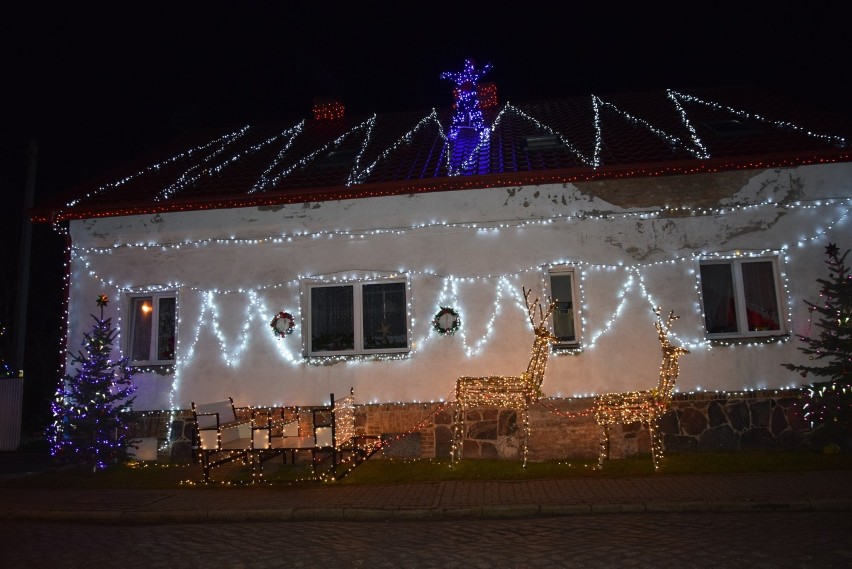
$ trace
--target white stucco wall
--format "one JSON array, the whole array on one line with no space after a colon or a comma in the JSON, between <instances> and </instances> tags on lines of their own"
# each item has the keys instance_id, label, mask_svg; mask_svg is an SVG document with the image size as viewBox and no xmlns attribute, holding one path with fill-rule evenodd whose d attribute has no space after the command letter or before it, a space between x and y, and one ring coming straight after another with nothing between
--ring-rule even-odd
<instances>
[{"instance_id":1,"label":"white stucco wall","mask_svg":"<svg viewBox=\"0 0 852 569\"><path fill-rule=\"evenodd\" d=\"M68 339L72 352L89 329L97 295L105 292L112 300L106 313L120 326L122 292L160 286L177 288L180 320L177 371L169 374L137 373L137 410L167 409L232 396L240 404L318 404L354 386L358 402L426 401L451 398L457 375L518 374L527 366L533 336L523 309L521 286L546 296L548 266L573 263L582 278L583 351L576 355L551 355L543 388L545 394L564 396L653 387L657 378L659 351L651 310L656 304L681 316L674 329L677 339L693 352L682 359L678 390L734 390L798 385L800 379L779 364L802 361L795 341L713 348L704 336L694 254L784 250L782 267L787 278L784 303L793 333L805 333L808 323L804 300L818 296L817 278L825 275L823 246L834 241L843 249L852 245L847 201L852 195L852 163L755 172L716 207L704 210L686 206L651 219L640 215L653 209L628 211L585 194L579 185L553 185L471 190L285 206L108 218L71 222L72 250ZM301 321L291 337L276 339L268 323L281 309L302 316L300 285L304 277L353 278L394 274L409 275L413 350L407 359L310 365L302 358ZM459 309L464 327L455 336L441 337L432 331L430 321L441 304Z\"/></svg>"}]
</instances>

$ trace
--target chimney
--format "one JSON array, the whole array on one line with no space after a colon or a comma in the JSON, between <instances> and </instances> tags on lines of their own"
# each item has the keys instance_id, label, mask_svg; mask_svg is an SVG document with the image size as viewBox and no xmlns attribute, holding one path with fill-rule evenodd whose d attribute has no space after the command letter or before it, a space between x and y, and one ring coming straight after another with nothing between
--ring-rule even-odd
<instances>
[{"instance_id":1,"label":"chimney","mask_svg":"<svg viewBox=\"0 0 852 569\"><path fill-rule=\"evenodd\" d=\"M331 121L343 118L345 113L345 108L342 102L336 99L328 98L315 98L313 102L313 110L314 120L321 121Z\"/></svg>"}]
</instances>

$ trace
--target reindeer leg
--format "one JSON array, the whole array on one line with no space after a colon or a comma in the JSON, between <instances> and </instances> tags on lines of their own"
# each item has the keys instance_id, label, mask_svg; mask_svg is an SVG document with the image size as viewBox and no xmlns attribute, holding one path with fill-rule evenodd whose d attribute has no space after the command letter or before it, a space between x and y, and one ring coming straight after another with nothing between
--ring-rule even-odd
<instances>
[{"instance_id":1,"label":"reindeer leg","mask_svg":"<svg viewBox=\"0 0 852 569\"><path fill-rule=\"evenodd\" d=\"M530 431L529 424L529 409L525 407L525 408L521 410L523 414L523 463L522 467L525 468L527 463L528 453L529 431Z\"/></svg>"},{"instance_id":2,"label":"reindeer leg","mask_svg":"<svg viewBox=\"0 0 852 569\"><path fill-rule=\"evenodd\" d=\"M655 472L659 471L662 454L662 439L661 434L655 420L652 419L648 424L649 431L651 442L651 450L653 463Z\"/></svg>"},{"instance_id":3,"label":"reindeer leg","mask_svg":"<svg viewBox=\"0 0 852 569\"><path fill-rule=\"evenodd\" d=\"M605 425L601 425L601 430L599 444L599 455L597 469L602 469L605 461L610 459L610 431L609 427Z\"/></svg>"},{"instance_id":4,"label":"reindeer leg","mask_svg":"<svg viewBox=\"0 0 852 569\"><path fill-rule=\"evenodd\" d=\"M453 428L451 448L451 467L454 465L455 461L459 459L459 431L460 427L459 422L461 417L460 410L462 404L457 400L453 416Z\"/></svg>"},{"instance_id":5,"label":"reindeer leg","mask_svg":"<svg viewBox=\"0 0 852 569\"><path fill-rule=\"evenodd\" d=\"M466 404L459 402L456 411L457 415L454 424L454 442L453 449L455 453L455 460L462 460L464 444L466 436Z\"/></svg>"}]
</instances>

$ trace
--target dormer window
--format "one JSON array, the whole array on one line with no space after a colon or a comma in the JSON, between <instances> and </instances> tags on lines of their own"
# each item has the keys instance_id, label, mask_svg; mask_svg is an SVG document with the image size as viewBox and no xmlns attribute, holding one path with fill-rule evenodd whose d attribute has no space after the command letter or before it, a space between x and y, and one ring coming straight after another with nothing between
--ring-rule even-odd
<instances>
[{"instance_id":1,"label":"dormer window","mask_svg":"<svg viewBox=\"0 0 852 569\"><path fill-rule=\"evenodd\" d=\"M328 166L333 166L348 165L353 164L359 151L352 149L354 150L335 150L331 151L322 159L321 164Z\"/></svg>"},{"instance_id":2,"label":"dormer window","mask_svg":"<svg viewBox=\"0 0 852 569\"><path fill-rule=\"evenodd\" d=\"M528 151L557 150L563 149L566 147L558 135L538 135L536 136L529 136L524 139L524 148Z\"/></svg>"},{"instance_id":3,"label":"dormer window","mask_svg":"<svg viewBox=\"0 0 852 569\"><path fill-rule=\"evenodd\" d=\"M728 120L724 120L708 121L704 123L705 125L716 134L722 136L733 136L749 134L753 134L757 132L754 128L736 119L730 119Z\"/></svg>"}]
</instances>

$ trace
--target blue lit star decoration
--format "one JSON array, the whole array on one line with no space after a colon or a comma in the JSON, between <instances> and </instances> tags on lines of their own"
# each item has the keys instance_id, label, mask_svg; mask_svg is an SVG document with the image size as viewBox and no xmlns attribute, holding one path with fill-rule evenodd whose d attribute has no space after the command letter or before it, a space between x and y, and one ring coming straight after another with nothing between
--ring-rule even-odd
<instances>
[{"instance_id":1,"label":"blue lit star decoration","mask_svg":"<svg viewBox=\"0 0 852 569\"><path fill-rule=\"evenodd\" d=\"M456 94L457 98L452 119L452 124L449 135L450 140L455 140L462 129L471 129L478 133L486 129L479 103L477 88L477 81L491 69L491 63L487 64L479 70L476 69L474 59L465 59L462 71L458 72L445 71L441 75L441 79L451 79L456 85Z\"/></svg>"}]
</instances>

